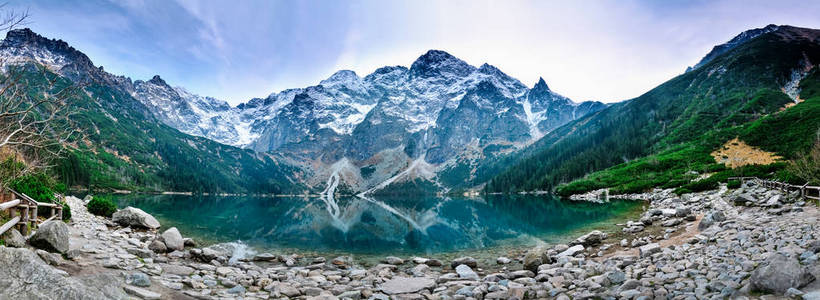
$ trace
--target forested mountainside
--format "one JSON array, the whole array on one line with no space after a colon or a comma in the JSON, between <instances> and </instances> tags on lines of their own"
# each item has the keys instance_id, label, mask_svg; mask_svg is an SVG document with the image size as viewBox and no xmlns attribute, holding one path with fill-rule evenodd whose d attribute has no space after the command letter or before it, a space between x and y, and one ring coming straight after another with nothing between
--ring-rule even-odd
<instances>
[{"instance_id":1,"label":"forested mountainside","mask_svg":"<svg viewBox=\"0 0 820 300\"><path fill-rule=\"evenodd\" d=\"M148 108L133 96L139 84L124 77L112 75L94 66L89 58L62 41L44 38L27 29L9 31L0 48L0 53L6 70L17 69L15 73L24 77L31 93L40 97L48 95L51 90L73 85L80 89L68 102L73 113L71 119L78 132L64 146L69 148L67 156L53 169L67 185L104 189L117 189L159 191L258 192L278 193L299 190L301 185L294 178L300 175L299 171L275 160L273 156L221 144L205 138L187 135L160 122ZM56 85L49 84L49 80L56 80Z\"/></svg>"},{"instance_id":2,"label":"forested mountainside","mask_svg":"<svg viewBox=\"0 0 820 300\"><path fill-rule=\"evenodd\" d=\"M641 191L654 186L696 188L700 185L709 185L731 173L742 173L744 169L727 170L709 154L735 138L788 159L809 150L815 141L820 125L817 92L817 66L820 61L820 30L786 26L769 26L763 32L759 29L743 33L734 39L732 47L715 47L728 50L706 57L703 64L662 84L637 98L615 104L560 127L526 149L507 159L511 164L488 183L485 190L493 192L549 189L585 176L558 190L566 195L610 186L615 193ZM771 176L779 167L775 165L768 168L748 169L746 173L760 173ZM700 174L720 174L709 180L701 180Z\"/></svg>"}]
</instances>

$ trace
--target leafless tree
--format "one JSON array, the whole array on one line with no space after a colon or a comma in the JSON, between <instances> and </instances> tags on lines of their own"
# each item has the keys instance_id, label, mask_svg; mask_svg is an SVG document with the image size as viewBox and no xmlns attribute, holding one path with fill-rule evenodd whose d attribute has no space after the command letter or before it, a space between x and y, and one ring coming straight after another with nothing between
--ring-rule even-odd
<instances>
[{"instance_id":1,"label":"leafless tree","mask_svg":"<svg viewBox=\"0 0 820 300\"><path fill-rule=\"evenodd\" d=\"M808 183L813 185L820 184L820 130L818 130L815 143L808 153L800 154L788 167L788 171Z\"/></svg>"},{"instance_id":2,"label":"leafless tree","mask_svg":"<svg viewBox=\"0 0 820 300\"><path fill-rule=\"evenodd\" d=\"M4 153L25 159L25 168L22 172L49 167L55 158L59 157L65 148L65 142L75 134L70 117L69 102L82 90L81 86L62 80L44 66L30 62L10 62L8 57L0 57L0 148ZM7 31L26 23L28 12L18 13L8 9L4 3L0 7L0 15L4 15L0 22L0 31Z\"/></svg>"}]
</instances>

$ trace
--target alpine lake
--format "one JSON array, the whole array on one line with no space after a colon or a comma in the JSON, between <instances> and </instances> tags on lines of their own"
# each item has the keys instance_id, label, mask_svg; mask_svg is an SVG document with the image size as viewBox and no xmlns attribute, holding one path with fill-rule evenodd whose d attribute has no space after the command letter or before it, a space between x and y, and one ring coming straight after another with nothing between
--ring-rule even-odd
<instances>
[{"instance_id":1,"label":"alpine lake","mask_svg":"<svg viewBox=\"0 0 820 300\"><path fill-rule=\"evenodd\" d=\"M161 195L131 194L114 197L120 208L131 206L140 208L156 217L164 228L177 227L184 236L194 238L200 247L220 243L236 243L246 252L268 252L282 254L298 253L305 256L325 256L329 259L338 255L349 255L364 265L373 265L386 256L439 258L444 261L460 256L471 256L482 261L493 261L500 256L514 257L534 246L543 243L565 243L591 230L599 230L612 233L619 229L615 224L636 218L643 211L644 201L613 200L606 203L563 200L549 194L535 195L483 195L475 197L447 197L439 196L341 197L329 200L322 197L270 197L248 196ZM613 238L608 243L618 243Z\"/></svg>"}]
</instances>

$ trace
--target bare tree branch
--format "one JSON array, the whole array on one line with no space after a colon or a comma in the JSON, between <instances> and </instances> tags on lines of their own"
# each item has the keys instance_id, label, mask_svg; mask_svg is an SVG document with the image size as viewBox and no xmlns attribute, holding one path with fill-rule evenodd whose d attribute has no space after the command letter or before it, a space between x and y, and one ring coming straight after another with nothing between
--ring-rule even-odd
<instances>
[{"instance_id":1,"label":"bare tree branch","mask_svg":"<svg viewBox=\"0 0 820 300\"><path fill-rule=\"evenodd\" d=\"M70 103L86 86L59 79L60 77L36 62L12 62L0 61L0 152L11 153L15 157L22 156L26 163L26 169L21 171L18 175L27 173L34 170L51 166L56 159L62 155L70 139L78 133L71 119ZM0 31L8 31L27 23L28 11L18 12L6 9L6 4L0 4Z\"/></svg>"}]
</instances>

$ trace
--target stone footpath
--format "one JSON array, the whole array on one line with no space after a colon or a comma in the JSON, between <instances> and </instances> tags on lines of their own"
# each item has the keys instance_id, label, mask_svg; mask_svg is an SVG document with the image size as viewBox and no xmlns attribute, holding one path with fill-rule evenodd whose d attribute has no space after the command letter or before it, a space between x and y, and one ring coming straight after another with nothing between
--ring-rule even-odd
<instances>
[{"instance_id":1,"label":"stone footpath","mask_svg":"<svg viewBox=\"0 0 820 300\"><path fill-rule=\"evenodd\" d=\"M25 272L0 271L1 298L118 299L130 298L153 299L514 299L774 299L788 298L820 299L819 264L820 213L815 205L792 201L793 197L749 184L735 191L721 190L678 196L665 189L634 196L649 200L649 207L640 219L627 222L620 233L606 234L595 230L568 244L536 247L520 257L499 257L495 266L479 266L475 259L464 257L448 262L418 257L406 258L386 257L382 264L367 268L358 267L350 257L323 258L265 253L241 258L236 244L222 244L199 248L173 228L158 233L159 222L141 210L130 208L119 211L112 220L88 214L81 199L66 197L74 218L70 227L70 246L62 257L45 251L0 247L0 265L23 265ZM41 274L27 284L9 284L8 278L24 277L32 273ZM39 284L68 285L67 292L36 288Z\"/></svg>"}]
</instances>

